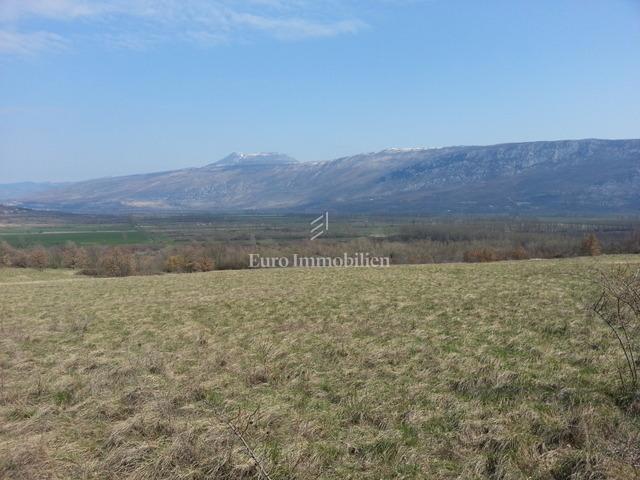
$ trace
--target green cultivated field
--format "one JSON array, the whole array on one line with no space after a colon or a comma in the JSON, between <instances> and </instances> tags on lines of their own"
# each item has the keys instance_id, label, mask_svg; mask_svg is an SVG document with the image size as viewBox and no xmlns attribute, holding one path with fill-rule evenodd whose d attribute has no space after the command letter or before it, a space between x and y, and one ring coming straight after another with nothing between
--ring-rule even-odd
<instances>
[{"instance_id":1,"label":"green cultivated field","mask_svg":"<svg viewBox=\"0 0 640 480\"><path fill-rule=\"evenodd\" d=\"M388 269L227 271L203 274L99 279L76 276L64 271L0 270L0 478L15 479L131 479L345 478L638 479L640 464L640 408L616 403L615 343L599 320L588 317L586 306L597 296L591 272L617 262L640 262L634 257L392 267Z\"/></svg>"},{"instance_id":2,"label":"green cultivated field","mask_svg":"<svg viewBox=\"0 0 640 480\"><path fill-rule=\"evenodd\" d=\"M47 247L64 244L71 241L79 245L123 245L142 244L151 242L153 237L150 233L140 229L122 225L110 226L91 226L83 225L71 226L56 226L36 228L8 227L0 228L0 241L6 241L13 246L23 248L38 245Z\"/></svg>"}]
</instances>

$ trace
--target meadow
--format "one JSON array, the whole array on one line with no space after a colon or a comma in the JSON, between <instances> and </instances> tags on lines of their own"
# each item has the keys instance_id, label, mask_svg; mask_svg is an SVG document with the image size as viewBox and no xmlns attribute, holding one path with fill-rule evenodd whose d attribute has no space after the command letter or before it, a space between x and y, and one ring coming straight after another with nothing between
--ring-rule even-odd
<instances>
[{"instance_id":1,"label":"meadow","mask_svg":"<svg viewBox=\"0 0 640 480\"><path fill-rule=\"evenodd\" d=\"M628 479L640 477L640 404L621 402L615 366L620 357L606 327L588 311L598 292L593 273L619 263L640 264L640 255L468 264L405 265L382 269L310 269L219 271L192 274L118 278L90 278L65 270L0 269L0 479L238 479L386 479L390 478L537 479Z\"/></svg>"},{"instance_id":2,"label":"meadow","mask_svg":"<svg viewBox=\"0 0 640 480\"><path fill-rule=\"evenodd\" d=\"M119 226L115 227L105 227L88 230L83 226L62 229L58 228L23 228L3 229L0 233L0 241L5 241L16 248L26 248L36 246L48 247L65 245L69 242L84 246L103 245L121 245L146 244L152 241L152 236L140 229L123 228Z\"/></svg>"}]
</instances>

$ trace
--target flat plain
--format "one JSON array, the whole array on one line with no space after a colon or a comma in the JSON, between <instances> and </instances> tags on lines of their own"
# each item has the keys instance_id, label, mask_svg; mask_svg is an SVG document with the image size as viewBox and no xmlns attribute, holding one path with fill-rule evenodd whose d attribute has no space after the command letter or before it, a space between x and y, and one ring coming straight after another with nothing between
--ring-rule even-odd
<instances>
[{"instance_id":1,"label":"flat plain","mask_svg":"<svg viewBox=\"0 0 640 480\"><path fill-rule=\"evenodd\" d=\"M387 269L306 269L235 271L109 279L81 277L69 271L0 269L0 478L17 479L166 479L245 478L298 479L475 478L508 479L638 478L640 474L640 407L619 404L616 347L605 326L589 314L589 305L597 298L596 271L618 263L640 264L640 256L605 256L597 258L392 267Z\"/></svg>"}]
</instances>

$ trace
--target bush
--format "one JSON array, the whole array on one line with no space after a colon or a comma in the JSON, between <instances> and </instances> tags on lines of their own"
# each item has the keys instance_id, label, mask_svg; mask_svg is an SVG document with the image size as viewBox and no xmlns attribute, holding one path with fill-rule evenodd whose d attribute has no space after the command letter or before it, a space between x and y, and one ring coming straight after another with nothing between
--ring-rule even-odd
<instances>
[{"instance_id":1,"label":"bush","mask_svg":"<svg viewBox=\"0 0 640 480\"><path fill-rule=\"evenodd\" d=\"M464 252L463 258L465 262L493 262L499 260L499 258L495 250L489 247L479 248L471 250Z\"/></svg>"},{"instance_id":2,"label":"bush","mask_svg":"<svg viewBox=\"0 0 640 480\"><path fill-rule=\"evenodd\" d=\"M179 255L169 255L166 260L164 267L164 271L171 273L180 273L184 271L185 260L183 256Z\"/></svg>"},{"instance_id":3,"label":"bush","mask_svg":"<svg viewBox=\"0 0 640 480\"><path fill-rule=\"evenodd\" d=\"M181 249L179 252L168 256L164 264L164 271L171 273L184 273L205 272L212 271L215 266L214 260L210 258L202 248L192 246Z\"/></svg>"},{"instance_id":4,"label":"bush","mask_svg":"<svg viewBox=\"0 0 640 480\"><path fill-rule=\"evenodd\" d=\"M14 250L5 240L0 243L0 267L5 267L12 266L12 258L14 254Z\"/></svg>"},{"instance_id":5,"label":"bush","mask_svg":"<svg viewBox=\"0 0 640 480\"><path fill-rule=\"evenodd\" d=\"M16 250L12 258L11 262L11 266L18 268L27 268L29 265L29 261L27 253L21 250Z\"/></svg>"},{"instance_id":6,"label":"bush","mask_svg":"<svg viewBox=\"0 0 640 480\"><path fill-rule=\"evenodd\" d=\"M511 254L511 258L515 260L524 260L529 259L529 255L527 251L523 246L520 246L513 250Z\"/></svg>"},{"instance_id":7,"label":"bush","mask_svg":"<svg viewBox=\"0 0 640 480\"><path fill-rule=\"evenodd\" d=\"M602 254L602 247L600 242L596 235L592 233L585 238L582 243L581 248L581 253L586 256L598 256Z\"/></svg>"},{"instance_id":8,"label":"bush","mask_svg":"<svg viewBox=\"0 0 640 480\"><path fill-rule=\"evenodd\" d=\"M46 268L49 263L49 256L47 251L42 247L37 247L30 252L27 260L27 264L29 267L41 270Z\"/></svg>"},{"instance_id":9,"label":"bush","mask_svg":"<svg viewBox=\"0 0 640 480\"><path fill-rule=\"evenodd\" d=\"M112 277L126 277L135 273L135 263L133 257L123 249L119 247L115 247L107 250L98 262L97 271L98 275Z\"/></svg>"},{"instance_id":10,"label":"bush","mask_svg":"<svg viewBox=\"0 0 640 480\"><path fill-rule=\"evenodd\" d=\"M617 268L610 273L602 273L600 277L601 294L598 300L593 306L593 311L606 323L615 339L623 360L622 366L618 365L618 374L623 388L638 393L640 388L639 374L640 350L640 270L635 270L628 266Z\"/></svg>"},{"instance_id":11,"label":"bush","mask_svg":"<svg viewBox=\"0 0 640 480\"><path fill-rule=\"evenodd\" d=\"M199 260L197 266L198 267L198 271L202 272L206 272L214 270L215 266L213 260L209 258L205 255L203 255Z\"/></svg>"},{"instance_id":12,"label":"bush","mask_svg":"<svg viewBox=\"0 0 640 480\"><path fill-rule=\"evenodd\" d=\"M74 242L68 242L62 250L62 265L64 268L81 269L88 267L89 259L87 252L84 248L76 246Z\"/></svg>"}]
</instances>

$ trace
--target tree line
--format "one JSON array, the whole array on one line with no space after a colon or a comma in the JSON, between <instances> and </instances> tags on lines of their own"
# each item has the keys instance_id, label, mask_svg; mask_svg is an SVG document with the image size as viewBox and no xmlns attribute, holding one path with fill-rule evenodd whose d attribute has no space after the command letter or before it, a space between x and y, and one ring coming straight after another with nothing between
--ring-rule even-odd
<instances>
[{"instance_id":1,"label":"tree line","mask_svg":"<svg viewBox=\"0 0 640 480\"><path fill-rule=\"evenodd\" d=\"M333 257L361 252L390 258L392 264L410 264L456 262L490 262L504 260L524 260L532 258L559 258L585 255L594 256L604 253L640 253L640 236L610 241L604 243L593 232L580 239L554 236L515 241L506 239L492 241L482 240L470 240L448 241L422 239L409 241L364 238L345 241L324 241L320 242L300 241L275 244L241 244L214 242L205 242L166 246L80 246L70 242L62 246L47 247L17 248L5 242L0 242L0 266L37 269L54 268L74 269L83 274L101 277L118 277L167 273L191 273L217 270L249 268L249 255L253 253L271 257L316 256Z\"/></svg>"}]
</instances>

